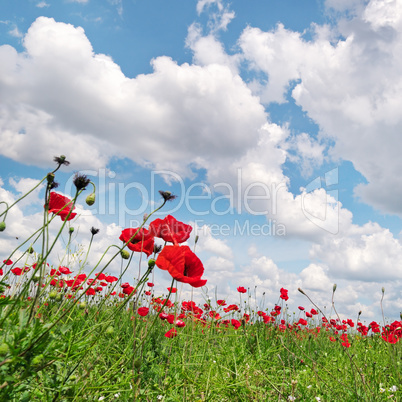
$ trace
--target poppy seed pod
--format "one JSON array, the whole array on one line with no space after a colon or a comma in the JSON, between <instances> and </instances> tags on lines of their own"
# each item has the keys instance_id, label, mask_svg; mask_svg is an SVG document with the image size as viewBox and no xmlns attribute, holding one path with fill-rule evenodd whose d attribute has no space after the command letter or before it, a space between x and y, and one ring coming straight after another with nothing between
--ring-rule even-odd
<instances>
[{"instance_id":1,"label":"poppy seed pod","mask_svg":"<svg viewBox=\"0 0 402 402\"><path fill-rule=\"evenodd\" d=\"M149 268L153 268L155 265L155 260L153 259L149 259L148 262L148 266Z\"/></svg>"},{"instance_id":2,"label":"poppy seed pod","mask_svg":"<svg viewBox=\"0 0 402 402\"><path fill-rule=\"evenodd\" d=\"M0 221L0 232L4 231L6 228L6 224L3 220L1 223Z\"/></svg>"}]
</instances>

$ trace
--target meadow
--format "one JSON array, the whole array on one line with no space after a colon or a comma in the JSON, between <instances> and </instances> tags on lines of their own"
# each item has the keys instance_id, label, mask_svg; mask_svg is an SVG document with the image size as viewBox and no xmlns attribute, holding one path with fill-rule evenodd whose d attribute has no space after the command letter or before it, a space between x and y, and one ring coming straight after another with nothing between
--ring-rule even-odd
<instances>
[{"instance_id":1,"label":"meadow","mask_svg":"<svg viewBox=\"0 0 402 402\"><path fill-rule=\"evenodd\" d=\"M0 231L5 233L13 223L7 220L7 214L14 206L41 185L44 189L43 224L13 250L1 250L0 281L0 401L287 401L402 401L402 316L390 321L361 323L359 314L343 321L338 314L334 300L336 285L332 289L332 307L329 313L323 310L300 288L307 302L292 314L287 309L288 289L278 289L278 301L259 310L253 302L254 290L238 285L238 300L225 300L207 296L202 303L179 299L181 286L201 288L206 284L208 275L193 248L185 244L193 228L169 215L162 219L153 219L152 214L174 198L170 192L162 191L160 205L146 217L140 227L123 229L116 245L110 245L95 265L86 264L94 237L98 235L98 229L90 228L88 249L81 251L79 258L71 254L70 247L74 229L71 223L76 217L75 204L85 189L94 188L85 200L88 205L96 203L96 187L85 175L77 174L74 179L76 192L69 198L56 192L56 172L69 162L62 156L55 158L56 168L22 197L11 203L1 200ZM172 282L163 294L155 293L152 272L158 268L171 274ZM52 258L56 245L62 235L68 239L62 264L56 264ZM118 277L111 274L110 267L113 261L119 261L123 269ZM143 255L141 276L132 257ZM56 235L50 233L49 226L54 219L60 226ZM155 238L163 239L165 246L155 246ZM133 279L123 283L122 278L128 272Z\"/></svg>"}]
</instances>

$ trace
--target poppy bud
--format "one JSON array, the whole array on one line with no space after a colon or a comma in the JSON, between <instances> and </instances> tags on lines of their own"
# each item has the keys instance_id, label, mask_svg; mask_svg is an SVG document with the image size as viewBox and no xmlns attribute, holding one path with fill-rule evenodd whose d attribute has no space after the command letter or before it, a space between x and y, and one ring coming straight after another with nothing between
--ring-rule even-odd
<instances>
[{"instance_id":1,"label":"poppy bud","mask_svg":"<svg viewBox=\"0 0 402 402\"><path fill-rule=\"evenodd\" d=\"M337 284L334 284L333 287L333 292L335 292L337 287Z\"/></svg>"},{"instance_id":2,"label":"poppy bud","mask_svg":"<svg viewBox=\"0 0 402 402\"><path fill-rule=\"evenodd\" d=\"M4 221L3 221L1 222L0 223L0 232L4 231L6 229L6 225Z\"/></svg>"},{"instance_id":3,"label":"poppy bud","mask_svg":"<svg viewBox=\"0 0 402 402\"><path fill-rule=\"evenodd\" d=\"M196 235L195 239L195 243L196 245L199 239L199 235Z\"/></svg>"},{"instance_id":4,"label":"poppy bud","mask_svg":"<svg viewBox=\"0 0 402 402\"><path fill-rule=\"evenodd\" d=\"M79 308L81 309L85 309L86 307L86 302L82 302L79 304Z\"/></svg>"},{"instance_id":5,"label":"poppy bud","mask_svg":"<svg viewBox=\"0 0 402 402\"><path fill-rule=\"evenodd\" d=\"M74 231L74 227L70 227L69 230L69 234L72 234Z\"/></svg>"},{"instance_id":6,"label":"poppy bud","mask_svg":"<svg viewBox=\"0 0 402 402\"><path fill-rule=\"evenodd\" d=\"M383 287L382 287L382 292L383 296L385 292L385 288Z\"/></svg>"},{"instance_id":7,"label":"poppy bud","mask_svg":"<svg viewBox=\"0 0 402 402\"><path fill-rule=\"evenodd\" d=\"M9 347L6 343L2 343L1 345L0 343L0 356L4 356L8 354L9 352Z\"/></svg>"},{"instance_id":8,"label":"poppy bud","mask_svg":"<svg viewBox=\"0 0 402 402\"><path fill-rule=\"evenodd\" d=\"M112 335L114 333L114 329L113 326L109 326L106 330L106 334L108 335Z\"/></svg>"},{"instance_id":9,"label":"poppy bud","mask_svg":"<svg viewBox=\"0 0 402 402\"><path fill-rule=\"evenodd\" d=\"M121 253L122 258L127 260L128 259L130 258L130 253L126 250L121 250L120 255Z\"/></svg>"},{"instance_id":10,"label":"poppy bud","mask_svg":"<svg viewBox=\"0 0 402 402\"><path fill-rule=\"evenodd\" d=\"M53 300L57 298L57 292L55 291L51 291L49 294L49 298Z\"/></svg>"},{"instance_id":11,"label":"poppy bud","mask_svg":"<svg viewBox=\"0 0 402 402\"><path fill-rule=\"evenodd\" d=\"M148 262L148 266L150 269L154 267L155 265L155 260L153 259L149 259Z\"/></svg>"},{"instance_id":12,"label":"poppy bud","mask_svg":"<svg viewBox=\"0 0 402 402\"><path fill-rule=\"evenodd\" d=\"M134 366L137 370L138 369L141 367L141 363L140 359L136 359L134 362Z\"/></svg>"},{"instance_id":13,"label":"poppy bud","mask_svg":"<svg viewBox=\"0 0 402 402\"><path fill-rule=\"evenodd\" d=\"M35 283L39 282L40 276L38 275L34 275L32 279L34 283Z\"/></svg>"},{"instance_id":14,"label":"poppy bud","mask_svg":"<svg viewBox=\"0 0 402 402\"><path fill-rule=\"evenodd\" d=\"M34 250L32 246L31 246L27 249L27 253L32 254L34 253Z\"/></svg>"},{"instance_id":15,"label":"poppy bud","mask_svg":"<svg viewBox=\"0 0 402 402\"><path fill-rule=\"evenodd\" d=\"M300 288L298 288L298 291L303 294L305 295L305 292Z\"/></svg>"},{"instance_id":16,"label":"poppy bud","mask_svg":"<svg viewBox=\"0 0 402 402\"><path fill-rule=\"evenodd\" d=\"M94 192L90 194L86 197L86 203L88 206L92 206L95 202L96 199L95 194Z\"/></svg>"},{"instance_id":17,"label":"poppy bud","mask_svg":"<svg viewBox=\"0 0 402 402\"><path fill-rule=\"evenodd\" d=\"M61 301L62 300L62 296L59 292L56 296L55 300L57 301Z\"/></svg>"}]
</instances>

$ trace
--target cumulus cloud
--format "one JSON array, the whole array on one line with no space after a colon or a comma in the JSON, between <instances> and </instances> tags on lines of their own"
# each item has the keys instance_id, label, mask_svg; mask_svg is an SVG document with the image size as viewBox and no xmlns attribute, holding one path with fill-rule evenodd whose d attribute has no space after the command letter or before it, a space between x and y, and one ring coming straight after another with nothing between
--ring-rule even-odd
<instances>
[{"instance_id":1,"label":"cumulus cloud","mask_svg":"<svg viewBox=\"0 0 402 402\"><path fill-rule=\"evenodd\" d=\"M167 57L160 57L152 61L154 72L131 79L125 76L110 57L94 53L83 29L40 16L32 25L24 39L26 54L19 54L10 46L0 46L0 54L2 59L0 87L7 100L1 104L0 118L2 142L7 146L7 156L19 161L25 161L28 151L33 158L30 163L46 165L50 154L66 154L75 166L87 168L89 158L103 166L112 155L125 156L139 163L172 169L182 174L190 174L189 165L193 163L202 165L217 158L224 160L241 154L244 148L258 141L258 130L266 122L266 116L263 108L241 79L227 67L216 64L203 67L185 64L180 66Z\"/></svg>"},{"instance_id":2,"label":"cumulus cloud","mask_svg":"<svg viewBox=\"0 0 402 402\"><path fill-rule=\"evenodd\" d=\"M402 179L398 173L402 167L399 151L402 144L400 134L401 116L399 112L402 102L402 9L399 2L370 0L366 6L358 9L353 18L341 19L336 27L314 25L315 35L311 41L305 40L301 33L285 29L281 24L268 33L258 28L249 27L242 33L239 42L245 57L253 69L266 74L266 81L260 81L254 85L264 102L285 102L289 89L296 103L320 126L320 135L334 141L335 145L331 151L333 157L352 161L356 169L364 175L368 183L358 187L355 192L364 201L385 212L401 213Z\"/></svg>"}]
</instances>

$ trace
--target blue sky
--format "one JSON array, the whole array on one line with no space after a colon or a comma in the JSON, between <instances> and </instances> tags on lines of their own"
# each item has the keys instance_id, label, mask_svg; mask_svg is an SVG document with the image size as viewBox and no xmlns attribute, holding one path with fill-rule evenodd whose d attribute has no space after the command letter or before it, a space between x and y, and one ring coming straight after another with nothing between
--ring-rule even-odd
<instances>
[{"instance_id":1,"label":"blue sky","mask_svg":"<svg viewBox=\"0 0 402 402\"><path fill-rule=\"evenodd\" d=\"M364 320L378 317L382 285L386 288L386 314L397 317L402 307L402 245L400 240L402 181L400 171L402 84L402 7L397 0L256 1L190 0L27 1L21 2L6 0L0 4L0 197L12 200L52 168L52 156L65 154L72 164L58 175L60 193L70 195L72 174L79 170L89 175L98 186L98 203L89 209L81 200L81 215L73 225L80 228L76 242L86 245L85 231L93 225L101 228L102 235L95 246L91 264L109 244L115 242L123 228L134 224L159 201L157 190L168 189L179 196L161 215L172 213L177 219L192 223L200 238L197 251L205 265L208 287L230 297L239 285L257 289L275 303L280 286L287 288L294 304L308 303L297 292L298 286L309 292L318 304L328 305L333 283L338 283L339 310L352 317L361 309ZM16 235L26 236L39 220L43 194L39 191L7 219L10 223L0 242L4 258ZM155 280L162 289L169 279L157 271ZM182 288L184 298L190 294L186 286Z\"/></svg>"}]
</instances>

